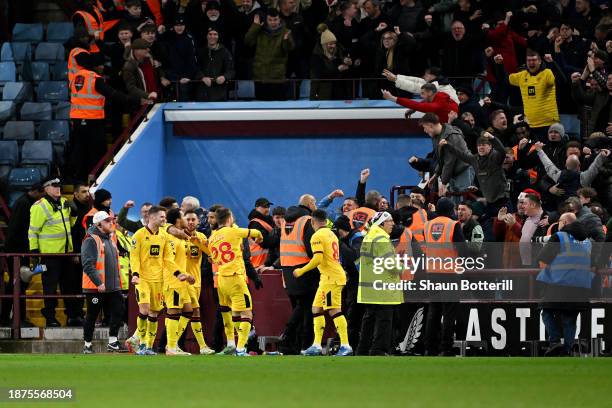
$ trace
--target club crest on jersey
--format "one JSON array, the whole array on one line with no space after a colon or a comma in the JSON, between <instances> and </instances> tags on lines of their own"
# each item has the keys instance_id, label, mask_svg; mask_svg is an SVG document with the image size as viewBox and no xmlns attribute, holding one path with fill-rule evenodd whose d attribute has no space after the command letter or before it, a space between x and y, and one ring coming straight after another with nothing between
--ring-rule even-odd
<instances>
[{"instance_id":1,"label":"club crest on jersey","mask_svg":"<svg viewBox=\"0 0 612 408\"><path fill-rule=\"evenodd\" d=\"M363 212L354 212L352 218L353 222L355 226L363 226L366 222L368 218L368 214Z\"/></svg>"},{"instance_id":2,"label":"club crest on jersey","mask_svg":"<svg viewBox=\"0 0 612 408\"><path fill-rule=\"evenodd\" d=\"M85 77L81 75L78 75L74 80L74 84L77 91L77 92L81 90L83 88L85 80Z\"/></svg>"},{"instance_id":3,"label":"club crest on jersey","mask_svg":"<svg viewBox=\"0 0 612 408\"><path fill-rule=\"evenodd\" d=\"M150 250L150 255L153 256L159 256L160 254L160 246L158 245L151 245Z\"/></svg>"},{"instance_id":4,"label":"club crest on jersey","mask_svg":"<svg viewBox=\"0 0 612 408\"><path fill-rule=\"evenodd\" d=\"M436 241L440 239L444 230L444 225L442 224L433 224L431 230L432 237L433 237Z\"/></svg>"},{"instance_id":5,"label":"club crest on jersey","mask_svg":"<svg viewBox=\"0 0 612 408\"><path fill-rule=\"evenodd\" d=\"M191 245L190 250L191 257L198 257L199 253L199 248L196 246L192 246Z\"/></svg>"}]
</instances>

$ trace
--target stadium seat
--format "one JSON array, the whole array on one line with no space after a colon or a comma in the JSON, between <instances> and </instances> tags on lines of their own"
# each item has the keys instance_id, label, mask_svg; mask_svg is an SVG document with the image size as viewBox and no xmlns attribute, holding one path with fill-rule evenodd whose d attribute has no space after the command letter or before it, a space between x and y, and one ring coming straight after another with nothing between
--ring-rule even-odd
<instances>
[{"instance_id":1,"label":"stadium seat","mask_svg":"<svg viewBox=\"0 0 612 408\"><path fill-rule=\"evenodd\" d=\"M40 140L51 140L54 144L59 143L64 144L69 141L69 122L66 120L50 120L41 122L38 133Z\"/></svg>"},{"instance_id":2,"label":"stadium seat","mask_svg":"<svg viewBox=\"0 0 612 408\"><path fill-rule=\"evenodd\" d=\"M242 99L251 99L255 98L255 90L254 81L237 80L236 83L237 89L236 94L237 92L237 98Z\"/></svg>"},{"instance_id":3,"label":"stadium seat","mask_svg":"<svg viewBox=\"0 0 612 408\"><path fill-rule=\"evenodd\" d=\"M15 61L13 54L13 51L10 42L7 42L3 43L0 49L0 61Z\"/></svg>"},{"instance_id":4,"label":"stadium seat","mask_svg":"<svg viewBox=\"0 0 612 408\"><path fill-rule=\"evenodd\" d=\"M14 101L15 105L26 101L31 101L33 97L33 93L31 84L26 82L9 82L4 85L2 96L3 101Z\"/></svg>"},{"instance_id":5,"label":"stadium seat","mask_svg":"<svg viewBox=\"0 0 612 408\"><path fill-rule=\"evenodd\" d=\"M73 24L70 22L50 22L47 27L46 33L47 33L46 38L48 42L55 42L63 44L70 39L73 35Z\"/></svg>"},{"instance_id":6,"label":"stadium seat","mask_svg":"<svg viewBox=\"0 0 612 408\"><path fill-rule=\"evenodd\" d=\"M37 100L41 102L56 102L65 101L69 100L68 85L66 81L44 81L39 84L37 92Z\"/></svg>"},{"instance_id":7,"label":"stadium seat","mask_svg":"<svg viewBox=\"0 0 612 408\"><path fill-rule=\"evenodd\" d=\"M31 120L35 121L50 120L52 119L52 108L50 103L46 102L43 103L25 102L22 107L20 113L20 120Z\"/></svg>"},{"instance_id":8,"label":"stadium seat","mask_svg":"<svg viewBox=\"0 0 612 408\"><path fill-rule=\"evenodd\" d=\"M17 141L0 140L0 164L4 165L8 165L15 166L18 162L19 158L18 157L18 145Z\"/></svg>"},{"instance_id":9,"label":"stadium seat","mask_svg":"<svg viewBox=\"0 0 612 408\"><path fill-rule=\"evenodd\" d=\"M5 183L7 180L11 170L17 164L18 160L18 146L16 141L0 141L0 182Z\"/></svg>"},{"instance_id":10,"label":"stadium seat","mask_svg":"<svg viewBox=\"0 0 612 408\"><path fill-rule=\"evenodd\" d=\"M53 118L56 120L69 120L70 118L69 113L70 115L70 103L68 102L59 102L59 103L53 106Z\"/></svg>"},{"instance_id":11,"label":"stadium seat","mask_svg":"<svg viewBox=\"0 0 612 408\"><path fill-rule=\"evenodd\" d=\"M37 183L41 183L43 179L43 176L38 168L13 168L10 172L8 179L8 183L9 187L13 190L22 191L28 191L31 187L33 185Z\"/></svg>"},{"instance_id":12,"label":"stadium seat","mask_svg":"<svg viewBox=\"0 0 612 408\"><path fill-rule=\"evenodd\" d=\"M16 67L14 62L8 61L0 62L0 83L4 83L14 81L16 80Z\"/></svg>"},{"instance_id":13,"label":"stadium seat","mask_svg":"<svg viewBox=\"0 0 612 408\"><path fill-rule=\"evenodd\" d=\"M63 45L58 43L45 42L40 44L36 47L34 60L39 61L53 62L60 61L65 61L65 51Z\"/></svg>"},{"instance_id":14,"label":"stadium seat","mask_svg":"<svg viewBox=\"0 0 612 408\"><path fill-rule=\"evenodd\" d=\"M21 42L12 42L11 44L13 60L16 62L22 62L26 60L31 60L32 55L31 46L29 43Z\"/></svg>"},{"instance_id":15,"label":"stadium seat","mask_svg":"<svg viewBox=\"0 0 612 408\"><path fill-rule=\"evenodd\" d=\"M27 24L21 23L17 23L13 28L12 36L13 40L34 43L40 43L43 39L43 25L40 23Z\"/></svg>"},{"instance_id":16,"label":"stadium seat","mask_svg":"<svg viewBox=\"0 0 612 408\"><path fill-rule=\"evenodd\" d=\"M31 78L27 78L28 75L24 74L24 80L31 80L35 82L48 81L50 80L49 63L45 62L36 61L31 63Z\"/></svg>"},{"instance_id":17,"label":"stadium seat","mask_svg":"<svg viewBox=\"0 0 612 408\"><path fill-rule=\"evenodd\" d=\"M32 167L39 168L44 179L48 176L50 167L53 160L53 149L52 142L47 140L29 140L24 143L21 153L21 165L25 167Z\"/></svg>"},{"instance_id":18,"label":"stadium seat","mask_svg":"<svg viewBox=\"0 0 612 408\"><path fill-rule=\"evenodd\" d=\"M3 123L7 121L15 118L16 109L15 104L13 101L0 101L0 123Z\"/></svg>"},{"instance_id":19,"label":"stadium seat","mask_svg":"<svg viewBox=\"0 0 612 408\"><path fill-rule=\"evenodd\" d=\"M14 140L18 141L35 140L35 127L33 121L7 121L4 127L3 138L5 140Z\"/></svg>"},{"instance_id":20,"label":"stadium seat","mask_svg":"<svg viewBox=\"0 0 612 408\"><path fill-rule=\"evenodd\" d=\"M306 79L301 81L299 93L299 99L309 99L310 97L311 81L308 79Z\"/></svg>"},{"instance_id":21,"label":"stadium seat","mask_svg":"<svg viewBox=\"0 0 612 408\"><path fill-rule=\"evenodd\" d=\"M58 61L51 69L51 76L52 80L57 81L66 81L67 79L67 75L68 71L67 62L65 61Z\"/></svg>"}]
</instances>

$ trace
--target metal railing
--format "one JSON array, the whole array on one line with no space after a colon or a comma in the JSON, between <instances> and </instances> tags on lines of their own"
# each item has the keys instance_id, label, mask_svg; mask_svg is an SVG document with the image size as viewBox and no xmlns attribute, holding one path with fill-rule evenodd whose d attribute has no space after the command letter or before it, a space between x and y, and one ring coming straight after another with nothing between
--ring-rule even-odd
<instances>
[{"instance_id":1,"label":"metal railing","mask_svg":"<svg viewBox=\"0 0 612 408\"><path fill-rule=\"evenodd\" d=\"M151 106L152 105L143 105L132 116L128 124L121 134L109 148L104 156L103 156L89 173L89 178L90 182L94 182L106 163L109 162L114 165L112 159L118 150L126 143L131 143L131 136L133 132L142 121L147 121L147 114Z\"/></svg>"},{"instance_id":2,"label":"metal railing","mask_svg":"<svg viewBox=\"0 0 612 408\"><path fill-rule=\"evenodd\" d=\"M20 299L80 299L85 298L85 294L49 294L21 295L21 278L20 271L22 258L41 257L80 257L79 253L57 254L8 253L0 253L0 267L3 272L6 268L12 271L11 278L13 282L13 293L6 295L3 280L0 295L0 299L12 299L12 308L13 312L12 323L12 339L20 339L21 320ZM535 277L541 270L534 268L521 268L499 269L492 268L475 271L466 271L463 276L475 277L482 276L497 276L504 275L516 277L529 277L529 299L512 299L508 298L484 299L463 299L459 302L469 304L476 303L497 303L510 304L533 303L538 300L534 298L535 288ZM271 270L261 273L262 279L265 275L270 278L282 275L282 270ZM592 297L590 303L612 303L612 298L600 298ZM598 270L597 275L612 275L612 269ZM133 316L135 312L134 307L134 302L129 302L128 315ZM130 285L128 297L133 299L133 285ZM12 258L12 262L8 261Z\"/></svg>"}]
</instances>

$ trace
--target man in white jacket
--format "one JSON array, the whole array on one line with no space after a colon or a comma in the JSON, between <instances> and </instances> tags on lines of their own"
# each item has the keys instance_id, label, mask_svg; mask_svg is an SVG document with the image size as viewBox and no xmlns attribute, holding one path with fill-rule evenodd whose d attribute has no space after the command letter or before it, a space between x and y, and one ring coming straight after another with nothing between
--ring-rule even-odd
<instances>
[{"instance_id":1,"label":"man in white jacket","mask_svg":"<svg viewBox=\"0 0 612 408\"><path fill-rule=\"evenodd\" d=\"M455 89L449 84L440 84L437 79L441 76L439 68L432 67L427 69L422 77L417 77L401 75L397 75L385 69L382 74L390 81L395 83L396 88L415 94L419 94L423 84L428 83L434 84L439 92L444 92L454 101L459 105L460 103Z\"/></svg>"}]
</instances>

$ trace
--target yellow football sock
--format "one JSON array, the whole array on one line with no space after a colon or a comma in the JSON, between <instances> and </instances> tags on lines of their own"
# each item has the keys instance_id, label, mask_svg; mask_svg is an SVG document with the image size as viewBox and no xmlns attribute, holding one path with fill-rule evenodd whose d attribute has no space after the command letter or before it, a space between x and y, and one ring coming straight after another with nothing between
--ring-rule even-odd
<instances>
[{"instance_id":1,"label":"yellow football sock","mask_svg":"<svg viewBox=\"0 0 612 408\"><path fill-rule=\"evenodd\" d=\"M177 333L177 339L180 339L190 321L193 312L189 312L185 313L185 312L180 316L179 323Z\"/></svg>"},{"instance_id":2,"label":"yellow football sock","mask_svg":"<svg viewBox=\"0 0 612 408\"><path fill-rule=\"evenodd\" d=\"M167 347L170 349L177 349L178 336L177 335L179 323L179 315L168 315L165 320L166 331L167 335Z\"/></svg>"},{"instance_id":3,"label":"yellow football sock","mask_svg":"<svg viewBox=\"0 0 612 408\"><path fill-rule=\"evenodd\" d=\"M134 337L138 338L139 340L144 341L146 336L147 330L148 320L148 316L139 313L137 319L137 329L133 336Z\"/></svg>"},{"instance_id":4,"label":"yellow football sock","mask_svg":"<svg viewBox=\"0 0 612 408\"><path fill-rule=\"evenodd\" d=\"M223 311L225 312L222 312L222 316L224 325L224 330L228 346L230 345L234 345L235 343L234 330L234 323L232 319L231 311L226 311L228 312Z\"/></svg>"},{"instance_id":5,"label":"yellow football sock","mask_svg":"<svg viewBox=\"0 0 612 408\"><path fill-rule=\"evenodd\" d=\"M314 333L314 340L313 344L321 346L322 342L322 339L326 324L325 316L321 313L322 314L317 314L313 315Z\"/></svg>"},{"instance_id":6,"label":"yellow football sock","mask_svg":"<svg viewBox=\"0 0 612 408\"><path fill-rule=\"evenodd\" d=\"M205 341L203 333L202 324L200 320L200 317L192 317L191 322L191 327L195 338L198 344L200 349L201 349L208 346L207 345Z\"/></svg>"},{"instance_id":7,"label":"yellow football sock","mask_svg":"<svg viewBox=\"0 0 612 408\"><path fill-rule=\"evenodd\" d=\"M340 338L341 345L349 345L348 339L347 326L347 322L345 317L341 312L333 316L333 321L335 325L338 334Z\"/></svg>"},{"instance_id":8,"label":"yellow football sock","mask_svg":"<svg viewBox=\"0 0 612 408\"><path fill-rule=\"evenodd\" d=\"M147 348L152 348L157 334L157 330L158 324L157 317L149 317L147 323L147 331L145 341Z\"/></svg>"},{"instance_id":9,"label":"yellow football sock","mask_svg":"<svg viewBox=\"0 0 612 408\"><path fill-rule=\"evenodd\" d=\"M238 332L238 338L237 349L241 350L245 348L251 328L251 319L244 318L237 324Z\"/></svg>"}]
</instances>

